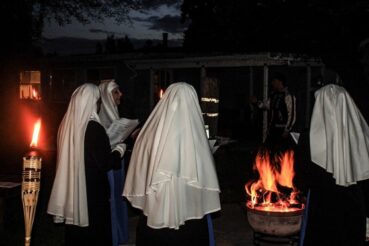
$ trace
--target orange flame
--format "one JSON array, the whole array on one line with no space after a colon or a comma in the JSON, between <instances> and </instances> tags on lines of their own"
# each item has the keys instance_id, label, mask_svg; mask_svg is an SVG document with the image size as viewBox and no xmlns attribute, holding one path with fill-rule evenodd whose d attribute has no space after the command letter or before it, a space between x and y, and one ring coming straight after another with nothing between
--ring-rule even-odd
<instances>
[{"instance_id":1,"label":"orange flame","mask_svg":"<svg viewBox=\"0 0 369 246\"><path fill-rule=\"evenodd\" d=\"M259 174L260 178L256 182L250 181L245 186L246 193L250 196L250 201L246 204L252 208L256 208L260 210L285 212L297 210L299 208L293 207L289 207L293 204L300 204L296 198L298 193L293 184L294 173L294 155L293 151L288 151L279 158L280 170L272 165L270 159L268 152L262 153L258 153L255 160L255 167ZM291 189L289 196L282 193L277 189L281 186ZM305 205L301 204L302 208Z\"/></svg>"},{"instance_id":2,"label":"orange flame","mask_svg":"<svg viewBox=\"0 0 369 246\"><path fill-rule=\"evenodd\" d=\"M32 139L30 146L31 147L37 147L39 136L40 129L41 127L41 119L38 119L34 126L34 129Z\"/></svg>"},{"instance_id":3,"label":"orange flame","mask_svg":"<svg viewBox=\"0 0 369 246\"><path fill-rule=\"evenodd\" d=\"M37 100L41 100L41 98L38 93L38 92L35 88L31 87L32 89L31 99Z\"/></svg>"},{"instance_id":4,"label":"orange flame","mask_svg":"<svg viewBox=\"0 0 369 246\"><path fill-rule=\"evenodd\" d=\"M32 97L33 99L37 99L37 92L33 87L32 92Z\"/></svg>"},{"instance_id":5,"label":"orange flame","mask_svg":"<svg viewBox=\"0 0 369 246\"><path fill-rule=\"evenodd\" d=\"M268 191L278 192L276 185L276 178L269 160L269 156L270 155L266 154L263 156L259 154L258 154L256 158L256 162L255 164L260 176L261 181L264 189Z\"/></svg>"},{"instance_id":6,"label":"orange flame","mask_svg":"<svg viewBox=\"0 0 369 246\"><path fill-rule=\"evenodd\" d=\"M280 172L277 176L278 183L283 186L291 188L293 188L293 178L295 173L294 172L294 155L293 151L287 151L282 157L280 162L281 164L281 168Z\"/></svg>"}]
</instances>

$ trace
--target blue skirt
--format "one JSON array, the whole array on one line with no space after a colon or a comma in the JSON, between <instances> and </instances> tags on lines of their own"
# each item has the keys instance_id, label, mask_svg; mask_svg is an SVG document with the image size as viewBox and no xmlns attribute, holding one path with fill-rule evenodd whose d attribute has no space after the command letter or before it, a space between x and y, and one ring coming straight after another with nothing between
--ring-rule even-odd
<instances>
[{"instance_id":1,"label":"blue skirt","mask_svg":"<svg viewBox=\"0 0 369 246\"><path fill-rule=\"evenodd\" d=\"M124 160L122 160L122 165L121 169L117 170L111 170L108 172L108 176L110 188L110 195L111 193L110 200L111 214L112 232L112 238L113 246L117 246L128 242L128 216L127 205L126 201L122 195L125 179L125 173Z\"/></svg>"}]
</instances>

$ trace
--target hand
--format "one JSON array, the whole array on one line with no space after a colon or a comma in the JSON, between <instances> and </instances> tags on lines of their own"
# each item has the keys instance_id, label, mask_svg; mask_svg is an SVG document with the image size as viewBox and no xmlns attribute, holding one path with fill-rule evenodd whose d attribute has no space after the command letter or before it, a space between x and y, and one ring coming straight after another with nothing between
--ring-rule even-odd
<instances>
[{"instance_id":1,"label":"hand","mask_svg":"<svg viewBox=\"0 0 369 246\"><path fill-rule=\"evenodd\" d=\"M122 143L118 144L114 147L112 151L118 151L120 153L120 157L122 158L126 150L126 148L127 148L125 143Z\"/></svg>"}]
</instances>

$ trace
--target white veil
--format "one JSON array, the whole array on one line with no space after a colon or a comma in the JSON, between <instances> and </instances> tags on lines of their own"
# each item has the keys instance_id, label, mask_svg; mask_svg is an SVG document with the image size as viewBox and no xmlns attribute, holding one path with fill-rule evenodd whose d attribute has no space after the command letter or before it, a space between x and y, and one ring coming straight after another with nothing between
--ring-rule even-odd
<instances>
[{"instance_id":1,"label":"white veil","mask_svg":"<svg viewBox=\"0 0 369 246\"><path fill-rule=\"evenodd\" d=\"M118 87L120 87L115 82L115 80L104 80L106 81L101 81L101 83L99 86L101 92L101 96L102 102L101 109L99 113L101 124L106 128L104 129L108 129L111 123L115 120L119 119L119 114L117 106L114 100L111 91Z\"/></svg>"},{"instance_id":2,"label":"white veil","mask_svg":"<svg viewBox=\"0 0 369 246\"><path fill-rule=\"evenodd\" d=\"M132 206L141 209L148 218L146 223L153 228L173 228L177 229L189 219L201 218L206 214L220 210L219 187L213 158L206 135L201 111L196 92L193 87L185 83L175 83L168 88L156 106L143 127L138 137L133 150L123 194L131 202Z\"/></svg>"},{"instance_id":3,"label":"white veil","mask_svg":"<svg viewBox=\"0 0 369 246\"><path fill-rule=\"evenodd\" d=\"M57 140L57 168L53 186L48 206L47 212L55 216L55 222L64 222L67 224L71 224L84 227L89 225L85 176L84 153L84 146L85 132L89 121L92 120L99 122L99 118L97 114L97 102L100 96L99 90L97 86L92 84L84 84L76 89L72 96L66 113L60 125Z\"/></svg>"},{"instance_id":4,"label":"white veil","mask_svg":"<svg viewBox=\"0 0 369 246\"><path fill-rule=\"evenodd\" d=\"M358 181L368 179L369 177L369 127L352 99L346 90L342 87L331 84L325 86L318 90L315 94L316 99L313 111L310 129L310 145L312 161L326 170L327 172L332 173L337 185L347 186L354 184Z\"/></svg>"}]
</instances>

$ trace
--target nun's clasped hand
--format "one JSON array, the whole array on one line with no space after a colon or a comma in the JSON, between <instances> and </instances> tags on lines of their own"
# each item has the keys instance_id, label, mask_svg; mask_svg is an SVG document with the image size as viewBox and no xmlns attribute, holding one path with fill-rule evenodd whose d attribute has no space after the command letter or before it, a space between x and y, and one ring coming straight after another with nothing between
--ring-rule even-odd
<instances>
[{"instance_id":1,"label":"nun's clasped hand","mask_svg":"<svg viewBox=\"0 0 369 246\"><path fill-rule=\"evenodd\" d=\"M120 157L122 158L126 150L126 145L125 143L121 143L119 144L118 144L114 147L112 151L118 151L120 153Z\"/></svg>"}]
</instances>

